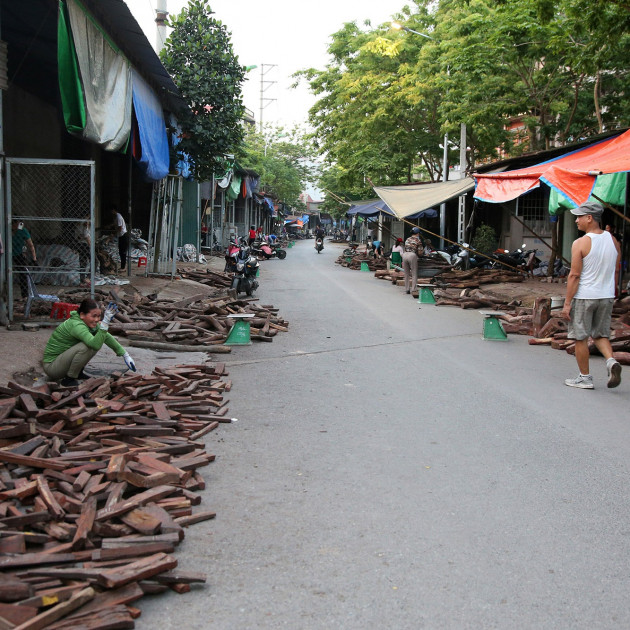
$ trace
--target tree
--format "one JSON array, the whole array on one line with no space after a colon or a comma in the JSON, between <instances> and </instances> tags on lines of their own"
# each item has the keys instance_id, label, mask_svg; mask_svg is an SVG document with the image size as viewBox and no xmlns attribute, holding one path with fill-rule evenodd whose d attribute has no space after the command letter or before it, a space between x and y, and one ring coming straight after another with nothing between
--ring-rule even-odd
<instances>
[{"instance_id":1,"label":"tree","mask_svg":"<svg viewBox=\"0 0 630 630\"><path fill-rule=\"evenodd\" d=\"M244 131L242 121L244 111L241 96L241 89L246 69L240 65L233 51L228 31L222 23L212 17L212 11L207 0L189 0L188 7L168 21L172 30L160 55L163 64L172 77L189 109L177 113L181 129L181 141L177 148L179 152L189 155L194 176L200 180L211 178L215 169L221 170L221 159L225 155L234 153L242 140Z\"/></svg>"},{"instance_id":2,"label":"tree","mask_svg":"<svg viewBox=\"0 0 630 630\"><path fill-rule=\"evenodd\" d=\"M300 197L305 188L316 181L315 153L305 133L298 127L289 130L279 127L267 125L261 134L254 127L247 129L243 144L237 150L237 160L245 167L255 170L260 176L260 189L275 195L277 199L291 207L300 210L306 209Z\"/></svg>"}]
</instances>

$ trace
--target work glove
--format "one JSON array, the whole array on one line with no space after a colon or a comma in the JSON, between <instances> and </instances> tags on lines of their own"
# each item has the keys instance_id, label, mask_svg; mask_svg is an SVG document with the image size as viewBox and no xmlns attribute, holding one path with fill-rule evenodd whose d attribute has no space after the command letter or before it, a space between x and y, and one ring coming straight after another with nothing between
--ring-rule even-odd
<instances>
[{"instance_id":1,"label":"work glove","mask_svg":"<svg viewBox=\"0 0 630 630\"><path fill-rule=\"evenodd\" d=\"M118 308L115 302L110 302L104 312L102 320L99 325L102 330L107 331L111 322L118 310Z\"/></svg>"},{"instance_id":2,"label":"work glove","mask_svg":"<svg viewBox=\"0 0 630 630\"><path fill-rule=\"evenodd\" d=\"M128 352L124 352L123 358L126 364L131 371L136 372L137 370L134 362Z\"/></svg>"}]
</instances>

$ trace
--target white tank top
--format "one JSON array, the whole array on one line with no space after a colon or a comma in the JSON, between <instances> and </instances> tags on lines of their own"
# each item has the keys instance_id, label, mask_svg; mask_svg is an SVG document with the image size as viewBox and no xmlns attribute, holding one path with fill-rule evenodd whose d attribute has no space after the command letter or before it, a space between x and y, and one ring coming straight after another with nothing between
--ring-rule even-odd
<instances>
[{"instance_id":1,"label":"white tank top","mask_svg":"<svg viewBox=\"0 0 630 630\"><path fill-rule=\"evenodd\" d=\"M579 282L578 290L575 296L576 299L599 299L615 297L615 271L618 254L610 232L604 231L600 233L586 233L591 240L591 250L583 259L583 267Z\"/></svg>"}]
</instances>

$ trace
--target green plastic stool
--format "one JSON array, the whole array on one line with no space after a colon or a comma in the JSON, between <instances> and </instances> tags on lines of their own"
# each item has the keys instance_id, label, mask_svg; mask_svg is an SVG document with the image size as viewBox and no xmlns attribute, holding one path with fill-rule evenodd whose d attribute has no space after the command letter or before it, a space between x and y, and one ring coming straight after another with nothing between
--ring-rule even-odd
<instances>
[{"instance_id":1,"label":"green plastic stool","mask_svg":"<svg viewBox=\"0 0 630 630\"><path fill-rule=\"evenodd\" d=\"M507 341L508 337L498 317L506 314L501 311L497 311L481 310L480 313L484 316L483 329L483 340L494 340Z\"/></svg>"},{"instance_id":2,"label":"green plastic stool","mask_svg":"<svg viewBox=\"0 0 630 630\"><path fill-rule=\"evenodd\" d=\"M367 262L361 262L361 265L360 270L365 272L369 272L370 271L369 266Z\"/></svg>"},{"instance_id":3,"label":"green plastic stool","mask_svg":"<svg viewBox=\"0 0 630 630\"><path fill-rule=\"evenodd\" d=\"M255 278L256 277L260 277L260 269L257 269L256 274Z\"/></svg>"},{"instance_id":4,"label":"green plastic stool","mask_svg":"<svg viewBox=\"0 0 630 630\"><path fill-rule=\"evenodd\" d=\"M233 315L228 315L227 318L233 320L234 322L226 340L223 345L251 345L250 326L248 319L254 316L254 314L237 314Z\"/></svg>"},{"instance_id":5,"label":"green plastic stool","mask_svg":"<svg viewBox=\"0 0 630 630\"><path fill-rule=\"evenodd\" d=\"M293 242L288 242L287 247L288 248L292 248L293 246Z\"/></svg>"},{"instance_id":6,"label":"green plastic stool","mask_svg":"<svg viewBox=\"0 0 630 630\"><path fill-rule=\"evenodd\" d=\"M419 294L418 299L419 303L426 304L436 304L435 298L433 294L434 285L423 285L419 287Z\"/></svg>"},{"instance_id":7,"label":"green plastic stool","mask_svg":"<svg viewBox=\"0 0 630 630\"><path fill-rule=\"evenodd\" d=\"M349 263L353 262L352 261L352 257L348 256L346 258L346 262Z\"/></svg>"}]
</instances>

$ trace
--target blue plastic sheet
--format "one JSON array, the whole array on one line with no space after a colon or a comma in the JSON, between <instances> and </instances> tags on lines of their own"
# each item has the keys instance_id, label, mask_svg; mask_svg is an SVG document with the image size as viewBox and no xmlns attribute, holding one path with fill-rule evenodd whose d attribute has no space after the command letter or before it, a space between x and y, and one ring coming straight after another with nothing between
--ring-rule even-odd
<instances>
[{"instance_id":1,"label":"blue plastic sheet","mask_svg":"<svg viewBox=\"0 0 630 630\"><path fill-rule=\"evenodd\" d=\"M146 179L150 181L157 181L163 179L169 172L169 150L166 129L161 104L151 88L137 72L133 69L133 106L139 130L141 149L141 156L138 160L138 164Z\"/></svg>"}]
</instances>

